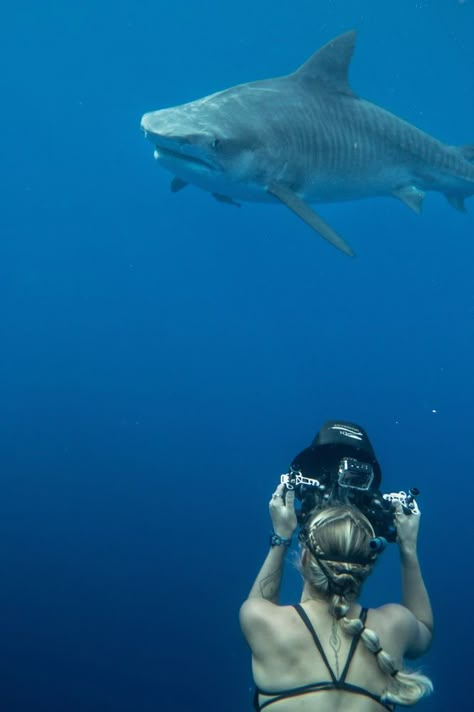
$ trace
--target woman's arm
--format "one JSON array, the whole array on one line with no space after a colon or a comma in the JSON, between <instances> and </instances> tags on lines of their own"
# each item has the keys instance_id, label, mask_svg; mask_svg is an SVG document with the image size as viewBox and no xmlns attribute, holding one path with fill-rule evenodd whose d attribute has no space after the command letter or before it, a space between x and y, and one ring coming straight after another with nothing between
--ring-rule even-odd
<instances>
[{"instance_id":1,"label":"woman's arm","mask_svg":"<svg viewBox=\"0 0 474 712\"><path fill-rule=\"evenodd\" d=\"M275 616L279 611L278 604L284 559L288 547L282 544L271 547L245 601L240 610L240 622L243 633L252 650L254 657L258 657L262 650L267 650L270 631L275 621ZM294 491L287 491L284 498L285 490L284 485L279 484L270 501L269 507L274 533L282 540L291 540L292 535L297 526L297 520L294 505Z\"/></svg>"},{"instance_id":2,"label":"woman's arm","mask_svg":"<svg viewBox=\"0 0 474 712\"><path fill-rule=\"evenodd\" d=\"M432 634L434 625L433 620L433 615L429 596L422 575L417 553L400 550L401 560L402 590L402 604L411 611L418 621L422 623Z\"/></svg>"},{"instance_id":3,"label":"woman's arm","mask_svg":"<svg viewBox=\"0 0 474 712\"><path fill-rule=\"evenodd\" d=\"M417 552L417 540L420 522L420 514L405 515L400 507L396 513L395 518L397 529L397 541L399 546L401 563L402 597L402 605L411 612L418 622L415 641L413 641L410 652L414 654L421 654L427 650L431 643L433 631L433 614L429 596L423 578Z\"/></svg>"},{"instance_id":4,"label":"woman's arm","mask_svg":"<svg viewBox=\"0 0 474 712\"><path fill-rule=\"evenodd\" d=\"M282 544L271 547L248 595L248 599L262 599L277 604L280 590L284 558L288 547ZM297 526L297 522L294 504L294 491L290 490L285 493L285 486L281 483L273 494L269 504L269 509L274 533L283 540L290 541Z\"/></svg>"},{"instance_id":5,"label":"woman's arm","mask_svg":"<svg viewBox=\"0 0 474 712\"><path fill-rule=\"evenodd\" d=\"M287 546L275 546L270 549L248 595L248 599L264 599L278 605L283 568L284 558L287 550Z\"/></svg>"}]
</instances>

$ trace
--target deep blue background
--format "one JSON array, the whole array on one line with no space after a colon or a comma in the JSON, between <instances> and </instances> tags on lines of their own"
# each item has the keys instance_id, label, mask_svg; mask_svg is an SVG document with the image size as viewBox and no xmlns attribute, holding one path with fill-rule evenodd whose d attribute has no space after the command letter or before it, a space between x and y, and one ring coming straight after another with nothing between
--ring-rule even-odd
<instances>
[{"instance_id":1,"label":"deep blue background","mask_svg":"<svg viewBox=\"0 0 474 712\"><path fill-rule=\"evenodd\" d=\"M0 331L0 428L2 464L0 507L0 707L7 712L249 710L250 658L238 630L237 613L265 552L268 531L267 500L280 473L328 417L352 419L366 426L383 467L385 491L419 485L424 509L421 555L437 618L437 641L425 663L437 693L419 709L469 709L472 685L460 672L473 665L469 620L473 582L471 544L473 477L472 427L474 334L474 221L453 211L441 196L430 194L422 218L392 199L323 206L321 212L360 255L354 261L330 248L284 208L250 204L237 211L192 188L172 196L167 175L158 169L138 127L141 113L196 98L233 84L290 72L330 38L354 26L360 31L350 79L355 90L451 144L474 142L474 6L472 1L374 3L369 0L295 0L290 3L244 0L238 4L204 0L179 3L120 0L40 3L18 0L3 9L0 29L1 91ZM397 553L391 548L364 594L374 606L399 596ZM290 601L298 592L298 575L289 567L284 596Z\"/></svg>"}]
</instances>

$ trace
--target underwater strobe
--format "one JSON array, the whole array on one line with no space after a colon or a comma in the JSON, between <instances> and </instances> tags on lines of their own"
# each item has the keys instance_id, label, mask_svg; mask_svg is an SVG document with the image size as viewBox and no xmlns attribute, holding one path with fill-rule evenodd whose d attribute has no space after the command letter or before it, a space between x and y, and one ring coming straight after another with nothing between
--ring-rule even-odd
<instances>
[{"instance_id":1,"label":"underwater strobe","mask_svg":"<svg viewBox=\"0 0 474 712\"><path fill-rule=\"evenodd\" d=\"M398 504L408 515L420 513L416 499L420 491L414 487L408 490L383 494L380 490L381 478L382 473L367 435L361 427L345 421L331 421L326 423L316 436L311 445L296 456L292 462L287 473L281 475L281 481L288 490L294 490L296 497L301 501L301 508L297 512L298 522L302 526L314 509L337 504L350 504L357 507L367 518L374 528L375 536L369 544L373 551L379 553L383 551L389 542L396 542L395 514Z\"/></svg>"}]
</instances>

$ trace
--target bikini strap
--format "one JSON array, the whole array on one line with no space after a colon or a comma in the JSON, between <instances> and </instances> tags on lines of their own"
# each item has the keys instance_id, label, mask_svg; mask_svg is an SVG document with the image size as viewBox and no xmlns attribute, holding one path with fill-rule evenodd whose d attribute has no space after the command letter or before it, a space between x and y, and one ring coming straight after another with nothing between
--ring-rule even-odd
<instances>
[{"instance_id":1,"label":"bikini strap","mask_svg":"<svg viewBox=\"0 0 474 712\"><path fill-rule=\"evenodd\" d=\"M337 687L338 681L330 665L326 655L315 630L310 620L305 611L300 604L296 604L294 607L312 636L314 642L327 668L333 682Z\"/></svg>"},{"instance_id":2,"label":"bikini strap","mask_svg":"<svg viewBox=\"0 0 474 712\"><path fill-rule=\"evenodd\" d=\"M363 629L360 632L353 636L347 659L343 670L341 675L339 679L339 683L344 683L351 663L357 646L359 642L361 633ZM364 627L367 615L367 608L362 608L359 617Z\"/></svg>"}]
</instances>

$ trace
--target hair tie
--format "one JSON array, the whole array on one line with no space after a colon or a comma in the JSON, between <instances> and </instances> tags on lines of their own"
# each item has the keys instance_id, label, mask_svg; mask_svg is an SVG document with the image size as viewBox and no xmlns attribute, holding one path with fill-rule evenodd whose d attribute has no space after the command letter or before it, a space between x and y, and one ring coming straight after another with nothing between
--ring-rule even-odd
<instances>
[{"instance_id":1,"label":"hair tie","mask_svg":"<svg viewBox=\"0 0 474 712\"><path fill-rule=\"evenodd\" d=\"M383 648L381 647L379 647L375 652L374 650L374 655L377 656L381 651L382 653Z\"/></svg>"},{"instance_id":2,"label":"hair tie","mask_svg":"<svg viewBox=\"0 0 474 712\"><path fill-rule=\"evenodd\" d=\"M396 670L396 669L391 673L389 674L393 677L394 677L398 674L399 670Z\"/></svg>"}]
</instances>

